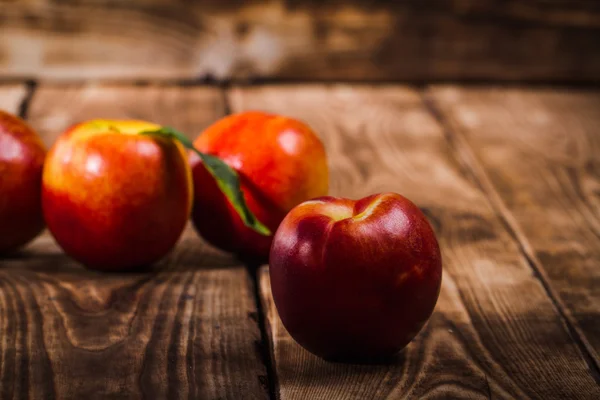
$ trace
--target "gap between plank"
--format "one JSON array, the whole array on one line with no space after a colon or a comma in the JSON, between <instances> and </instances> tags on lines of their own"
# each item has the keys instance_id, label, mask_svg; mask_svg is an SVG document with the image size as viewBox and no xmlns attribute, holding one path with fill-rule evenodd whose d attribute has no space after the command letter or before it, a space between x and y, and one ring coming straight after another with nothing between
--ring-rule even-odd
<instances>
[{"instance_id":1,"label":"gap between plank","mask_svg":"<svg viewBox=\"0 0 600 400\"><path fill-rule=\"evenodd\" d=\"M30 80L25 82L26 92L19 106L18 111L18 116L23 119L26 120L28 116L29 107L30 105L36 89L38 85L37 81Z\"/></svg>"},{"instance_id":2,"label":"gap between plank","mask_svg":"<svg viewBox=\"0 0 600 400\"><path fill-rule=\"evenodd\" d=\"M229 97L230 85L226 84L224 84L220 86L220 91L222 98L223 108L225 116L231 115L232 111L231 106L229 99Z\"/></svg>"},{"instance_id":3,"label":"gap between plank","mask_svg":"<svg viewBox=\"0 0 600 400\"><path fill-rule=\"evenodd\" d=\"M264 304L261 298L260 289L260 266L248 264L246 269L251 276L253 284L254 296L258 314L257 323L259 327L261 335L261 353L262 359L267 371L267 385L269 398L275 400L279 400L280 396L278 386L278 382L272 348L271 336L268 331L269 327L267 323L267 312Z\"/></svg>"},{"instance_id":4,"label":"gap between plank","mask_svg":"<svg viewBox=\"0 0 600 400\"><path fill-rule=\"evenodd\" d=\"M420 88L419 93L425 107L441 127L444 135L454 156L482 191L498 217L509 233L517 242L520 251L525 258L534 275L540 282L545 291L583 357L593 378L600 384L600 366L598 362L592 355L592 347L583 334L577 329L576 325L559 296L553 289L542 265L522 230L502 199L482 166L477 159L466 139L459 129L454 129L446 118L442 111L426 88Z\"/></svg>"},{"instance_id":5,"label":"gap between plank","mask_svg":"<svg viewBox=\"0 0 600 400\"><path fill-rule=\"evenodd\" d=\"M188 76L165 78L157 78L147 77L139 79L126 77L122 78L115 77L111 78L94 79L93 82L100 85L144 86L155 85L188 87L203 86L229 87L236 86L246 87L251 86L282 85L302 85L306 84L339 85L386 86L399 84L415 87L423 87L430 85L456 84L470 86L492 85L544 88L576 88L580 90L597 91L600 87L600 80L594 79L575 80L564 78L559 79L509 78L488 79L484 78L428 78L397 79L387 78L357 78L353 79L327 78L302 78L267 76L257 76L229 78L217 78L209 74L196 76ZM52 78L45 78L33 75L27 76L0 76L0 84L20 83L25 81L30 82L34 81L55 86L60 85L86 85L92 81L88 78L74 78L70 79Z\"/></svg>"},{"instance_id":6,"label":"gap between plank","mask_svg":"<svg viewBox=\"0 0 600 400\"><path fill-rule=\"evenodd\" d=\"M260 265L249 262L245 262L246 270L250 277L253 285L253 293L256 306L257 314L256 322L259 328L261 340L259 349L262 361L265 367L267 374L266 390L270 399L275 400L279 400L280 398L278 387L278 381L275 366L275 361L273 355L270 337L271 337L267 331L268 328L266 311L260 295L260 283L259 279ZM225 116L232 114L232 109L229 96L230 86L229 84L220 85L220 89Z\"/></svg>"}]
</instances>

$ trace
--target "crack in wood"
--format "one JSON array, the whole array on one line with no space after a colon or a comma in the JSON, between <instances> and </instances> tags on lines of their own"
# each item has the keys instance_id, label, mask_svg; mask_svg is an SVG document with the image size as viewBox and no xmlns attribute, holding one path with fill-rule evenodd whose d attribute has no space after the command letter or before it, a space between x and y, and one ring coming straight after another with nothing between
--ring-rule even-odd
<instances>
[{"instance_id":1,"label":"crack in wood","mask_svg":"<svg viewBox=\"0 0 600 400\"><path fill-rule=\"evenodd\" d=\"M36 80L25 81L25 88L26 92L19 106L18 112L18 116L23 119L27 119L28 116L29 106L30 105L36 90L38 84Z\"/></svg>"},{"instance_id":2,"label":"crack in wood","mask_svg":"<svg viewBox=\"0 0 600 400\"><path fill-rule=\"evenodd\" d=\"M254 299L256 303L257 313L257 317L256 322L260 330L261 338L260 349L262 361L267 371L267 376L266 389L270 399L276 400L280 399L279 387L275 365L275 359L273 355L273 344L271 339L272 335L268 332L269 327L266 321L267 315L266 316L265 306L261 300L259 276L260 270L258 266L250 265L246 267L252 279Z\"/></svg>"}]
</instances>

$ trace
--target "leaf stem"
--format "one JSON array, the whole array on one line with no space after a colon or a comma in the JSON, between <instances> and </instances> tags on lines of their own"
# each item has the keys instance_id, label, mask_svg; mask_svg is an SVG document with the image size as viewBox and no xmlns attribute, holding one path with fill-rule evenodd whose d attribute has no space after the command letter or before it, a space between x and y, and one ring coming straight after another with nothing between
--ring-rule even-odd
<instances>
[{"instance_id":1,"label":"leaf stem","mask_svg":"<svg viewBox=\"0 0 600 400\"><path fill-rule=\"evenodd\" d=\"M160 129L140 132L141 135L153 135L178 140L185 147L196 153L202 161L204 166L214 178L218 186L227 198L246 226L263 235L267 236L271 234L270 229L260 222L252 212L247 205L241 187L239 176L237 172L222 160L215 156L198 151L190 140L182 133L170 127L161 127Z\"/></svg>"}]
</instances>

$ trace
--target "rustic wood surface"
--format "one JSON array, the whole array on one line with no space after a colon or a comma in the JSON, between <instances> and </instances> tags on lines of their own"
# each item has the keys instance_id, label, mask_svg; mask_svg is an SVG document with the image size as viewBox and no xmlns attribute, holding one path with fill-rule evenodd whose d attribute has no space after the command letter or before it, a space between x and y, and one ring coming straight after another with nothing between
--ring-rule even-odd
<instances>
[{"instance_id":1,"label":"rustic wood surface","mask_svg":"<svg viewBox=\"0 0 600 400\"><path fill-rule=\"evenodd\" d=\"M463 148L463 157L483 166L478 171L481 181L487 181L499 208L521 239L523 247L565 312L566 317L572 322L580 338L591 353L596 364L600 368L600 323L598 316L600 300L600 95L596 92L584 92L514 89L464 89L456 87L441 87L432 89L432 98L438 102L450 126L456 133Z\"/></svg>"},{"instance_id":2,"label":"rustic wood surface","mask_svg":"<svg viewBox=\"0 0 600 400\"><path fill-rule=\"evenodd\" d=\"M63 254L48 234L43 235L20 253L0 262L0 398L69 399L100 398L206 398L216 399L266 398L266 371L260 355L260 334L252 280L244 268L230 256L211 249L188 227L173 253L149 272L132 274L104 274L87 271ZM59 88L41 86L36 92L29 109L30 121L48 145L62 129L76 121L92 117L143 118L174 126L193 134L224 113L223 96L215 89L187 89L163 87L133 88L91 86ZM2 104L15 92L0 90Z\"/></svg>"},{"instance_id":3,"label":"rustic wood surface","mask_svg":"<svg viewBox=\"0 0 600 400\"><path fill-rule=\"evenodd\" d=\"M148 271L132 274L103 274L86 270L63 254L47 232L20 252L0 261L0 399L27 398L279 398L284 399L449 398L600 399L598 357L600 304L598 290L598 191L597 156L600 96L596 92L511 88L448 86L420 89L394 85L283 85L222 88L190 85L58 85L0 84L0 108L25 115L49 146L63 129L77 121L98 117L148 119L180 129L192 137L228 111L263 109L295 116L311 124L322 137L328 152L332 175L331 194L355 198L375 192L394 190L409 197L426 212L441 242L445 270L441 296L429 324L405 350L387 364L353 365L326 362L301 349L284 330L271 297L267 267L260 269L257 288L252 275L233 257L206 245L189 225L173 253ZM583 1L572 4L572 19L545 21L549 24L581 24ZM508 1L507 16L516 16L517 4Z\"/></svg>"},{"instance_id":4,"label":"rustic wood surface","mask_svg":"<svg viewBox=\"0 0 600 400\"><path fill-rule=\"evenodd\" d=\"M425 106L417 92L401 87L302 86L292 87L276 86L233 90L230 97L232 111L257 108L294 116L305 120L321 134L327 149L332 171L332 194L355 198L382 191L396 191L409 197L425 210L436 230L442 250L445 272L442 293L435 312L428 326L392 364L377 366L359 366L331 364L312 356L293 341L281 324L271 299L266 271L261 276L262 296L272 339L274 363L282 399L432 398L445 396L467 398L537 398L541 399L598 398L600 389L590 372L580 348L572 340L561 317L528 263L517 241L509 234L470 172L458 164L440 126Z\"/></svg>"},{"instance_id":5,"label":"rustic wood surface","mask_svg":"<svg viewBox=\"0 0 600 400\"><path fill-rule=\"evenodd\" d=\"M327 2L308 0L196 1L139 0L124 2L107 1L1 0L0 5L0 76L9 77L73 80L106 78L117 79L242 79L246 78L364 80L448 80L457 79L596 81L600 80L600 7L592 0L486 0L438 0L376 1L352 0Z\"/></svg>"},{"instance_id":6,"label":"rustic wood surface","mask_svg":"<svg viewBox=\"0 0 600 400\"><path fill-rule=\"evenodd\" d=\"M4 85L0 85L0 109L18 115L22 103L24 99L27 92L25 85L17 84L11 85L8 84Z\"/></svg>"}]
</instances>

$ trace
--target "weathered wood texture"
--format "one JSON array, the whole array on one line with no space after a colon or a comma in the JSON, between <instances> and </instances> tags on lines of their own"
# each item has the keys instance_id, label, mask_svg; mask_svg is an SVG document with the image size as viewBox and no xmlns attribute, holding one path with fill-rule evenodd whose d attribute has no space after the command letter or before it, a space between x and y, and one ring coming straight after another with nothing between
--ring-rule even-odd
<instances>
[{"instance_id":1,"label":"weathered wood texture","mask_svg":"<svg viewBox=\"0 0 600 400\"><path fill-rule=\"evenodd\" d=\"M0 109L13 114L18 115L20 107L25 98L26 94L26 89L25 85L14 84L16 85L0 85Z\"/></svg>"},{"instance_id":2,"label":"weathered wood texture","mask_svg":"<svg viewBox=\"0 0 600 400\"><path fill-rule=\"evenodd\" d=\"M556 0L551 2L539 0L476 0L340 1L328 2L301 0L197 1L139 0L127 2L104 1L2 0L0 4L0 76L70 79L96 78L141 79L161 78L190 79L209 77L232 79L260 77L283 79L407 80L458 79L596 81L600 80L600 9L595 1Z\"/></svg>"},{"instance_id":3,"label":"weathered wood texture","mask_svg":"<svg viewBox=\"0 0 600 400\"><path fill-rule=\"evenodd\" d=\"M210 248L188 227L174 251L152 271L132 274L104 274L88 271L62 253L50 236L46 233L14 257L0 261L0 398L71 399L100 398L196 398L219 399L266 398L266 371L259 352L260 336L251 279L245 269L229 256ZM223 97L217 90L200 88L146 87L142 88L90 87L55 88L42 86L36 93L29 111L30 121L49 145L64 127L78 120L95 117L142 118L171 125L190 133L196 132L224 113Z\"/></svg>"},{"instance_id":4,"label":"weathered wood texture","mask_svg":"<svg viewBox=\"0 0 600 400\"><path fill-rule=\"evenodd\" d=\"M522 241L525 250L540 273L592 355L597 366L600 365L600 94L596 92L579 92L548 90L506 89L484 87L467 89L449 86L435 88L430 92L434 102L440 106L444 116L457 137L457 146L461 147L465 161L472 164L505 218Z\"/></svg>"},{"instance_id":5,"label":"weathered wood texture","mask_svg":"<svg viewBox=\"0 0 600 400\"><path fill-rule=\"evenodd\" d=\"M267 328L272 337L273 357L282 399L303 399L427 398L450 397L475 398L541 398L545 399L598 398L600 389L577 346L571 339L563 321L521 252L518 244L505 229L502 222L467 170L456 162L441 128L423 104L418 93L402 87L354 88L347 86L236 88L231 93L232 110L263 109L291 115L305 120L321 134L328 152L332 173L332 194L355 198L381 191L397 191L412 199L425 210L437 232L443 254L445 272L442 293L435 312L426 328L392 364L365 366L327 363L311 355L294 342L281 324L271 299L266 271L261 274L262 297L267 314Z\"/></svg>"}]
</instances>

